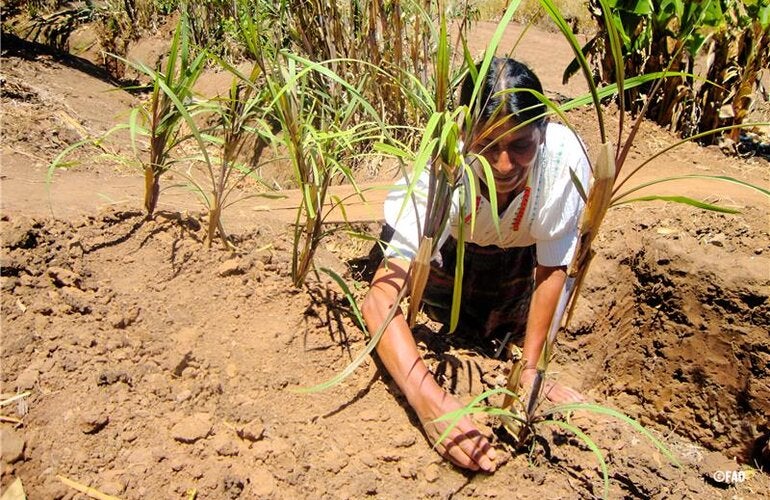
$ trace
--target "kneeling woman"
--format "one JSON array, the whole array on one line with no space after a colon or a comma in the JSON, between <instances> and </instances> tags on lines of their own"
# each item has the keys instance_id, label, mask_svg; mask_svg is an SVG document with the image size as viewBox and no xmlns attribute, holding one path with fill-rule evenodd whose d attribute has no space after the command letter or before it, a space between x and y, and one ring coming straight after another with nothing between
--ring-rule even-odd
<instances>
[{"instance_id":1,"label":"kneeling woman","mask_svg":"<svg viewBox=\"0 0 770 500\"><path fill-rule=\"evenodd\" d=\"M501 351L509 340L523 337L523 357L529 361L521 380L531 385L535 369L577 241L577 223L584 204L570 177L571 168L586 187L591 173L579 139L566 127L541 118L513 131L517 125L544 113L544 106L530 92L504 92L508 89L531 89L543 93L539 80L529 68L513 59L495 58L492 63L480 95L481 107L470 143L470 152L484 156L493 169L495 186L487 186L479 160L471 160L475 174L463 181L476 183L477 200L466 200L477 208L474 232L470 235L470 219L460 220L456 193L451 218L445 233L439 240L440 250L434 257L424 297L425 311L435 320L447 324L451 305L457 241L455 237L459 224L466 224L466 241L459 332L470 333L492 346L496 342ZM431 422L438 417L461 407L459 402L439 386L419 355L412 332L400 311L384 332L376 352L434 441L447 426ZM391 192L385 203L385 218L394 233L362 307L368 328L373 332L382 324L405 282L410 261L417 254L418 224L425 216L425 198L408 204L399 218L405 190ZM468 418L464 418L438 447L440 453L459 466L475 470L494 471L495 451ZM580 393L555 383L546 388L548 398L558 402L581 400ZM498 203L500 234L495 230L488 189L495 189ZM469 76L461 88L461 104L469 105L474 84ZM426 192L429 172L427 168L415 191Z\"/></svg>"}]
</instances>

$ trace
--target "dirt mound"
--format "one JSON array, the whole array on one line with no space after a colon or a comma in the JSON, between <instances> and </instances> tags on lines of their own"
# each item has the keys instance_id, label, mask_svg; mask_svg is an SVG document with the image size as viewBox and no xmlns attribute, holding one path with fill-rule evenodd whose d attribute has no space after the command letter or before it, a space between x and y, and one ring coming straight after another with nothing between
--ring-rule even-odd
<instances>
[{"instance_id":1,"label":"dirt mound","mask_svg":"<svg viewBox=\"0 0 770 500\"><path fill-rule=\"evenodd\" d=\"M596 387L618 407L629 410L645 424L670 429L712 449L722 451L747 463L766 463L770 456L761 454L767 439L767 415L770 410L770 340L767 333L770 324L768 227L753 224L764 216L761 210L749 209L741 216L698 213L669 207L650 210L644 219L655 222L611 225L588 283L581 318L573 328L574 341L580 352L589 352L599 368L589 384Z\"/></svg>"}]
</instances>

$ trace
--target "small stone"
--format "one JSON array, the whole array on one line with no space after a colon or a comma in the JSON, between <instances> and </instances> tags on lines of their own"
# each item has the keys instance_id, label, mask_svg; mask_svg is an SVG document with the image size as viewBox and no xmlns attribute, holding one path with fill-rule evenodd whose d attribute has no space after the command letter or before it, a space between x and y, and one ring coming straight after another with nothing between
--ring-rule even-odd
<instances>
[{"instance_id":1,"label":"small stone","mask_svg":"<svg viewBox=\"0 0 770 500\"><path fill-rule=\"evenodd\" d=\"M3 243L4 246L10 249L20 248L27 249L35 248L38 245L39 231L34 227L38 224L25 222L15 225L4 234Z\"/></svg>"},{"instance_id":2,"label":"small stone","mask_svg":"<svg viewBox=\"0 0 770 500\"><path fill-rule=\"evenodd\" d=\"M19 281L16 277L1 276L0 279L0 288L3 292L8 293L12 292L14 288L18 285ZM2 268L2 264L0 264L0 268Z\"/></svg>"},{"instance_id":3,"label":"small stone","mask_svg":"<svg viewBox=\"0 0 770 500\"><path fill-rule=\"evenodd\" d=\"M56 287L71 287L80 288L81 284L81 277L72 271L57 266L53 266L47 269L47 274L51 279Z\"/></svg>"},{"instance_id":4,"label":"small stone","mask_svg":"<svg viewBox=\"0 0 770 500\"><path fill-rule=\"evenodd\" d=\"M239 449L237 443L230 439L226 436L222 435L218 435L213 438L212 445L218 455L223 456L237 456L239 453Z\"/></svg>"},{"instance_id":5,"label":"small stone","mask_svg":"<svg viewBox=\"0 0 770 500\"><path fill-rule=\"evenodd\" d=\"M757 255L761 255L763 253L764 249L760 247L759 247L755 249L754 252Z\"/></svg>"},{"instance_id":6,"label":"small stone","mask_svg":"<svg viewBox=\"0 0 770 500\"><path fill-rule=\"evenodd\" d=\"M24 451L26 446L26 442L20 434L13 430L9 429L0 429L0 453L4 462L12 464L24 458Z\"/></svg>"},{"instance_id":7,"label":"small stone","mask_svg":"<svg viewBox=\"0 0 770 500\"><path fill-rule=\"evenodd\" d=\"M133 473L144 474L153 466L154 460L152 453L152 451L146 448L139 447L135 447L129 454L127 458L128 467Z\"/></svg>"},{"instance_id":8,"label":"small stone","mask_svg":"<svg viewBox=\"0 0 770 500\"><path fill-rule=\"evenodd\" d=\"M179 403L182 402L189 400L192 396L192 391L188 389L185 389L181 391L174 397L175 401Z\"/></svg>"},{"instance_id":9,"label":"small stone","mask_svg":"<svg viewBox=\"0 0 770 500\"><path fill-rule=\"evenodd\" d=\"M199 440L208 437L212 430L212 425L210 415L203 413L198 413L185 418L173 426L171 430L172 437L177 441L184 443L194 443Z\"/></svg>"},{"instance_id":10,"label":"small stone","mask_svg":"<svg viewBox=\"0 0 770 500\"><path fill-rule=\"evenodd\" d=\"M691 492L698 493L702 491L706 485L704 481L694 476L685 476L684 482L687 487Z\"/></svg>"},{"instance_id":11,"label":"small stone","mask_svg":"<svg viewBox=\"0 0 770 500\"><path fill-rule=\"evenodd\" d=\"M381 419L380 415L378 411L374 409L367 409L359 412L359 420L366 422L371 422L380 421Z\"/></svg>"},{"instance_id":12,"label":"small stone","mask_svg":"<svg viewBox=\"0 0 770 500\"><path fill-rule=\"evenodd\" d=\"M360 462L368 467L372 468L376 467L378 463L376 457L370 453L364 452L359 455Z\"/></svg>"},{"instance_id":13,"label":"small stone","mask_svg":"<svg viewBox=\"0 0 770 500\"><path fill-rule=\"evenodd\" d=\"M220 265L217 270L217 274L222 277L244 274L243 266L240 260L236 259L229 259Z\"/></svg>"},{"instance_id":14,"label":"small stone","mask_svg":"<svg viewBox=\"0 0 770 500\"><path fill-rule=\"evenodd\" d=\"M187 462L187 457L182 457L176 456L170 460L169 465L172 471L178 472L184 468Z\"/></svg>"},{"instance_id":15,"label":"small stone","mask_svg":"<svg viewBox=\"0 0 770 500\"><path fill-rule=\"evenodd\" d=\"M493 388L506 386L507 382L507 379L504 374L492 372L486 372L482 377L482 382L488 386Z\"/></svg>"},{"instance_id":16,"label":"small stone","mask_svg":"<svg viewBox=\"0 0 770 500\"><path fill-rule=\"evenodd\" d=\"M255 442L261 440L264 436L265 427L261 420L257 419L254 419L243 426L238 432L239 437L248 441Z\"/></svg>"},{"instance_id":17,"label":"small stone","mask_svg":"<svg viewBox=\"0 0 770 500\"><path fill-rule=\"evenodd\" d=\"M115 497L122 495L126 488L126 484L121 481L116 479L117 480L106 481L102 483L99 489L104 494Z\"/></svg>"},{"instance_id":18,"label":"small stone","mask_svg":"<svg viewBox=\"0 0 770 500\"><path fill-rule=\"evenodd\" d=\"M257 261L261 262L266 265L271 263L273 258L273 254L270 252L266 252L259 254L257 257ZM264 266L263 269L265 269Z\"/></svg>"},{"instance_id":19,"label":"small stone","mask_svg":"<svg viewBox=\"0 0 770 500\"><path fill-rule=\"evenodd\" d=\"M405 479L412 479L416 477L417 473L415 467L411 464L408 463L404 464L399 464L398 471L401 477Z\"/></svg>"},{"instance_id":20,"label":"small stone","mask_svg":"<svg viewBox=\"0 0 770 500\"><path fill-rule=\"evenodd\" d=\"M27 274L22 274L19 280L20 285L29 287L34 288L38 287L38 278Z\"/></svg>"},{"instance_id":21,"label":"small stone","mask_svg":"<svg viewBox=\"0 0 770 500\"><path fill-rule=\"evenodd\" d=\"M400 461L402 457L398 450L394 449L383 449L378 452L377 458L384 462L396 462Z\"/></svg>"},{"instance_id":22,"label":"small stone","mask_svg":"<svg viewBox=\"0 0 770 500\"><path fill-rule=\"evenodd\" d=\"M37 369L33 368L27 368L21 373L20 373L15 382L17 391L22 392L28 390L33 389L39 378L39 373Z\"/></svg>"},{"instance_id":23,"label":"small stone","mask_svg":"<svg viewBox=\"0 0 770 500\"><path fill-rule=\"evenodd\" d=\"M379 475L374 471L369 470L365 470L357 474L355 484L356 482L359 492L356 496L360 498L364 496L373 496L377 494L378 490Z\"/></svg>"},{"instance_id":24,"label":"small stone","mask_svg":"<svg viewBox=\"0 0 770 500\"><path fill-rule=\"evenodd\" d=\"M227 476L223 478L222 485L224 490L229 498L235 499L241 496L245 486L244 481L240 478L231 475L227 475Z\"/></svg>"},{"instance_id":25,"label":"small stone","mask_svg":"<svg viewBox=\"0 0 770 500\"><path fill-rule=\"evenodd\" d=\"M405 431L400 433L396 435L392 438L391 443L394 447L399 448L406 448L411 446L415 444L416 439L413 433Z\"/></svg>"},{"instance_id":26,"label":"small stone","mask_svg":"<svg viewBox=\"0 0 770 500\"><path fill-rule=\"evenodd\" d=\"M109 323L116 329L123 329L132 325L138 318L140 312L140 308L134 307L127 310L111 314L108 319Z\"/></svg>"},{"instance_id":27,"label":"small stone","mask_svg":"<svg viewBox=\"0 0 770 500\"><path fill-rule=\"evenodd\" d=\"M707 241L709 243L715 246L720 247L724 247L725 241L726 239L724 234L719 233L715 235Z\"/></svg>"},{"instance_id":28,"label":"small stone","mask_svg":"<svg viewBox=\"0 0 770 500\"><path fill-rule=\"evenodd\" d=\"M121 382L131 386L132 382L130 375L126 371L122 370L105 370L98 375L97 380L97 385L99 386L112 385L116 383Z\"/></svg>"},{"instance_id":29,"label":"small stone","mask_svg":"<svg viewBox=\"0 0 770 500\"><path fill-rule=\"evenodd\" d=\"M348 465L349 459L347 455L343 453L336 451L329 450L324 456L322 461L327 471L333 474L337 474Z\"/></svg>"},{"instance_id":30,"label":"small stone","mask_svg":"<svg viewBox=\"0 0 770 500\"><path fill-rule=\"evenodd\" d=\"M181 377L185 369L188 368L193 359L192 350L188 350L184 352L178 351L172 352L167 359L166 367L170 370L175 377Z\"/></svg>"},{"instance_id":31,"label":"small stone","mask_svg":"<svg viewBox=\"0 0 770 500\"><path fill-rule=\"evenodd\" d=\"M80 426L81 431L86 434L96 434L109 424L109 417L107 413L96 410L89 410L81 415Z\"/></svg>"},{"instance_id":32,"label":"small stone","mask_svg":"<svg viewBox=\"0 0 770 500\"><path fill-rule=\"evenodd\" d=\"M92 310L90 305L91 299L87 293L73 286L66 286L61 288L60 293L61 299L73 310L81 314L90 314Z\"/></svg>"},{"instance_id":33,"label":"small stone","mask_svg":"<svg viewBox=\"0 0 770 500\"><path fill-rule=\"evenodd\" d=\"M267 497L272 495L275 491L276 483L274 476L265 468L257 466L253 468L250 476L251 482L251 497Z\"/></svg>"},{"instance_id":34,"label":"small stone","mask_svg":"<svg viewBox=\"0 0 770 500\"><path fill-rule=\"evenodd\" d=\"M432 463L425 467L423 472L425 480L429 483L434 483L439 479L440 475L440 467L436 463Z\"/></svg>"},{"instance_id":35,"label":"small stone","mask_svg":"<svg viewBox=\"0 0 770 500\"><path fill-rule=\"evenodd\" d=\"M715 471L733 471L740 470L740 466L734 461L729 459L720 453L715 451L705 455L703 460L700 465L700 471L704 476L711 477Z\"/></svg>"},{"instance_id":36,"label":"small stone","mask_svg":"<svg viewBox=\"0 0 770 500\"><path fill-rule=\"evenodd\" d=\"M255 460L264 462L266 460L270 457L273 451L272 445L267 440L263 440L255 443L250 447L253 457L254 455Z\"/></svg>"}]
</instances>

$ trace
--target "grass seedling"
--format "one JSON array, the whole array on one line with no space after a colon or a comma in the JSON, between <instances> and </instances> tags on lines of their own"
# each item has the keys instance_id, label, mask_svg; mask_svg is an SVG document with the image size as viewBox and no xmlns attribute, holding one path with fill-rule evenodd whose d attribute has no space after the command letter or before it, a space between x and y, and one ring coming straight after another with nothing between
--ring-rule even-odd
<instances>
[{"instance_id":1,"label":"grass seedling","mask_svg":"<svg viewBox=\"0 0 770 500\"><path fill-rule=\"evenodd\" d=\"M601 469L603 481L603 498L607 498L609 491L609 468L604 454L594 440L580 428L572 423L566 416L578 411L582 411L611 417L627 425L653 445L675 466L680 467L680 463L667 447L648 430L634 419L615 409L592 403L574 403L557 405L546 409L541 409L525 414L523 406L525 401L519 398L519 394L505 387L487 391L478 396L465 407L444 415L436 421L447 421L451 424L437 440L437 444L444 440L456 423L465 416L477 413L485 413L499 418L516 441L517 450L535 445L534 436L541 434L544 427L554 426L574 435L594 454ZM516 401L517 408L510 409L482 405L483 401L500 394L504 395L506 401Z\"/></svg>"},{"instance_id":2,"label":"grass seedling","mask_svg":"<svg viewBox=\"0 0 770 500\"><path fill-rule=\"evenodd\" d=\"M246 177L253 176L260 163L261 156L266 146L272 142L274 138L270 124L263 117L263 108L266 96L257 92L256 82L260 73L258 65L254 67L249 78L250 85L239 83L238 78L234 78L227 97L209 100L203 107L214 117L215 124L206 133L193 129L199 143L209 142L219 151L218 166L211 163L208 156L201 157L206 177L211 187L206 189L192 177L188 177L208 208L208 220L207 243L210 247L217 232L226 248L232 248L222 222L222 213L224 209L243 198L230 199L235 189ZM242 158L246 144L253 144L253 153L248 164L243 163Z\"/></svg>"},{"instance_id":3,"label":"grass seedling","mask_svg":"<svg viewBox=\"0 0 770 500\"><path fill-rule=\"evenodd\" d=\"M193 87L204 68L207 58L205 51L201 51L193 58L190 49L187 18L183 15L175 30L165 68L162 72L155 70L137 62L123 61L152 79L152 91L148 103L144 106L134 109L129 120L129 128L134 145L139 136L146 137L149 143L149 161L143 164L145 181L144 206L148 216L152 216L157 204L160 192L160 178L172 165L171 152L190 137L184 133L183 124L195 127L190 113L194 103ZM205 148L198 137L199 143L205 155Z\"/></svg>"}]
</instances>

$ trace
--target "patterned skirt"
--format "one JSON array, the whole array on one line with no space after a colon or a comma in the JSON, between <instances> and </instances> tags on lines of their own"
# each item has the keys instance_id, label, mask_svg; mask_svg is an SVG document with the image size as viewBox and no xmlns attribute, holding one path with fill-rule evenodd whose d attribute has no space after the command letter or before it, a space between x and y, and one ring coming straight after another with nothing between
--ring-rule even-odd
<instances>
[{"instance_id":1,"label":"patterned skirt","mask_svg":"<svg viewBox=\"0 0 770 500\"><path fill-rule=\"evenodd\" d=\"M491 342L498 344L523 338L525 332L530 303L534 287L534 272L536 265L535 245L525 247L503 248L466 243L465 247L460 316L457 333L469 339L484 344ZM450 322L457 252L457 241L451 236L440 250L442 261L440 267L436 261L431 262L431 270L423 297L423 309L430 318L447 326ZM387 230L387 226L382 236L387 236Z\"/></svg>"}]
</instances>

